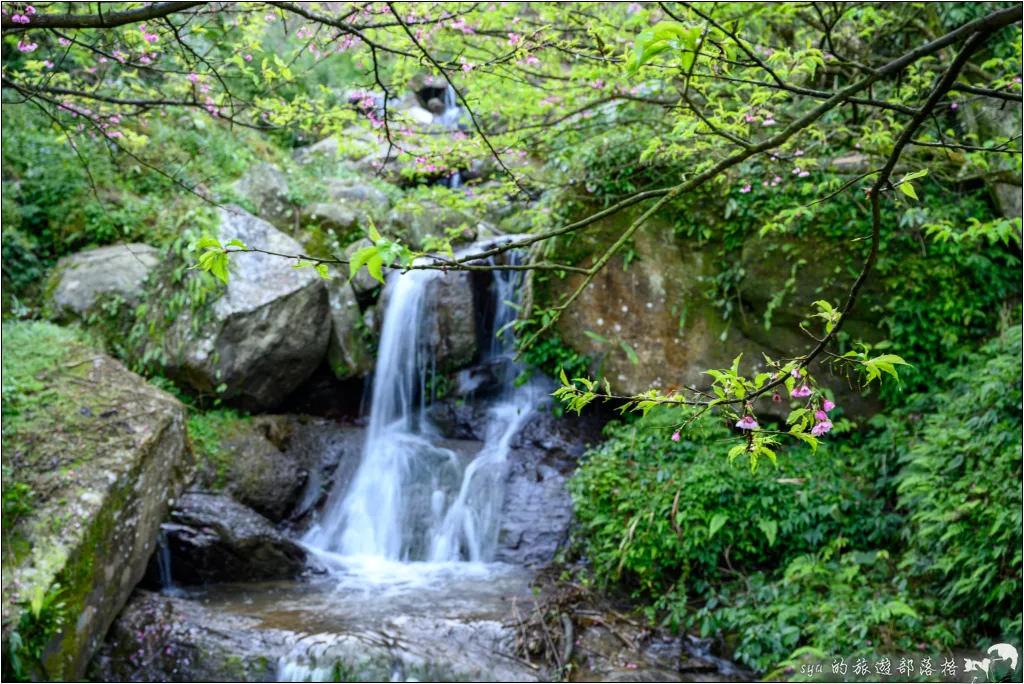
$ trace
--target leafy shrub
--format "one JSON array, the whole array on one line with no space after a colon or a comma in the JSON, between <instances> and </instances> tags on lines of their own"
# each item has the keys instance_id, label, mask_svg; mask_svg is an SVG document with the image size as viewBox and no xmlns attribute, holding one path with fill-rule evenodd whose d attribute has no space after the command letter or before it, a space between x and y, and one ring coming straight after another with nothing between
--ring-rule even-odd
<instances>
[{"instance_id":1,"label":"leafy shrub","mask_svg":"<svg viewBox=\"0 0 1024 684\"><path fill-rule=\"evenodd\" d=\"M585 374L590 363L589 356L580 354L573 349L565 345L557 334L552 334L538 340L523 352L523 361L529 367L538 369L552 377L558 377L559 372L564 371L570 378ZM520 332L520 340L524 336Z\"/></svg>"},{"instance_id":2,"label":"leafy shrub","mask_svg":"<svg viewBox=\"0 0 1024 684\"><path fill-rule=\"evenodd\" d=\"M26 517L32 513L33 509L32 499L34 495L34 491L30 485L15 480L15 471L11 468L4 466L2 471L4 484L2 490L2 517L4 526L14 525L21 518Z\"/></svg>"},{"instance_id":3,"label":"leafy shrub","mask_svg":"<svg viewBox=\"0 0 1024 684\"><path fill-rule=\"evenodd\" d=\"M1021 381L1022 335L1018 324L987 345L966 364L955 368L939 377L945 389L936 393L918 395L901 414L904 421L886 420L906 436L900 459L903 467L898 479L899 504L909 517L902 534L908 546L903 566L925 578L941 601L941 610L948 615L968 615L980 628L999 631L1021 638L1022 550L1022 398Z\"/></svg>"},{"instance_id":4,"label":"leafy shrub","mask_svg":"<svg viewBox=\"0 0 1024 684\"><path fill-rule=\"evenodd\" d=\"M676 444L656 424L611 424L608 441L590 452L571 483L579 526L577 534L600 582L619 582L647 603L647 616L673 628L698 628L704 636L718 636L731 645L733 658L762 673L796 664L801 655L851 657L910 652L933 655L971 642L1020 641L1022 546L1022 331L1017 324L963 363L936 373L931 391L908 395L902 408L871 420L871 431L821 445L817 454L798 447L780 454L779 468L751 473L745 465L729 466L720 442L731 434L719 424L706 423Z\"/></svg>"},{"instance_id":5,"label":"leafy shrub","mask_svg":"<svg viewBox=\"0 0 1024 684\"><path fill-rule=\"evenodd\" d=\"M61 597L63 593L60 584L54 584L48 590L42 585L37 585L30 601L27 601L16 627L8 634L5 670L9 667L14 679L18 681L34 681L32 669L41 666L44 648L65 622L65 604Z\"/></svg>"},{"instance_id":6,"label":"leafy shrub","mask_svg":"<svg viewBox=\"0 0 1024 684\"><path fill-rule=\"evenodd\" d=\"M779 459L779 469L768 468L753 472L742 458L731 464L724 456L721 442L731 434L719 424L704 423L693 435L672 443L668 431L635 424L612 423L605 431L610 439L589 453L570 483L576 514L588 556L600 581L626 579L637 595L655 596L680 582L679 592L686 593L687 583L719 577L721 571L747 572L779 566L795 555L811 552L842 535L861 548L888 540L895 530L896 517L886 510L885 501L861 484L839 454L828 453L824 447L816 455L806 448L792 448Z\"/></svg>"},{"instance_id":7,"label":"leafy shrub","mask_svg":"<svg viewBox=\"0 0 1024 684\"><path fill-rule=\"evenodd\" d=\"M927 615L928 602L913 601L908 590L908 577L894 574L888 551L841 552L846 540L840 539L811 554L798 557L789 563L781 577L759 572L740 582L707 585L705 602L685 624L699 626L702 635L729 634L734 642L733 658L756 671L764 672L796 665L796 659L805 654L819 659L843 656L852 668L854 658L863 656L872 661L885 652L937 651L959 644L960 631Z\"/></svg>"}]
</instances>

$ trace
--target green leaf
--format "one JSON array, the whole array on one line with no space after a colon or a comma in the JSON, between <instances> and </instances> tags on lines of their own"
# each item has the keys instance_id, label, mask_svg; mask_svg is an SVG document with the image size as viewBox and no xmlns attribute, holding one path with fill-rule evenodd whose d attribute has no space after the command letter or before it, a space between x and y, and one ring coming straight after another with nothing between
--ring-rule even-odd
<instances>
[{"instance_id":1,"label":"green leaf","mask_svg":"<svg viewBox=\"0 0 1024 684\"><path fill-rule=\"evenodd\" d=\"M375 246L365 246L356 251L351 257L349 262L350 272L349 282L356 276L359 270L369 259L377 254L377 250Z\"/></svg>"},{"instance_id":2,"label":"green leaf","mask_svg":"<svg viewBox=\"0 0 1024 684\"><path fill-rule=\"evenodd\" d=\"M709 539L715 535L728 520L728 516L720 513L713 516L709 524Z\"/></svg>"},{"instance_id":3,"label":"green leaf","mask_svg":"<svg viewBox=\"0 0 1024 684\"><path fill-rule=\"evenodd\" d=\"M369 258L366 264L367 269L371 276L382 284L385 283L382 273L383 263L383 259L377 254L375 254Z\"/></svg>"},{"instance_id":4,"label":"green leaf","mask_svg":"<svg viewBox=\"0 0 1024 684\"><path fill-rule=\"evenodd\" d=\"M226 254L222 253L215 253L216 255L211 264L209 269L210 273L227 285L228 281L228 258Z\"/></svg>"},{"instance_id":5,"label":"green leaf","mask_svg":"<svg viewBox=\"0 0 1024 684\"><path fill-rule=\"evenodd\" d=\"M209 235L204 235L191 246L196 250L208 248L221 248L221 244L219 240Z\"/></svg>"},{"instance_id":6,"label":"green leaf","mask_svg":"<svg viewBox=\"0 0 1024 684\"><path fill-rule=\"evenodd\" d=\"M898 186L901 191L906 195L916 200L919 199L916 192L911 184L907 182L903 182Z\"/></svg>"},{"instance_id":7,"label":"green leaf","mask_svg":"<svg viewBox=\"0 0 1024 684\"><path fill-rule=\"evenodd\" d=\"M795 428L788 433L812 446L812 452L816 452L819 441L812 435Z\"/></svg>"},{"instance_id":8,"label":"green leaf","mask_svg":"<svg viewBox=\"0 0 1024 684\"><path fill-rule=\"evenodd\" d=\"M371 218L369 220L368 235L371 240L375 243L383 239L382 237L376 228Z\"/></svg>"},{"instance_id":9,"label":"green leaf","mask_svg":"<svg viewBox=\"0 0 1024 684\"><path fill-rule=\"evenodd\" d=\"M916 618L919 616L909 605L902 601L896 600L888 602L887 607L891 615L904 615Z\"/></svg>"},{"instance_id":10,"label":"green leaf","mask_svg":"<svg viewBox=\"0 0 1024 684\"><path fill-rule=\"evenodd\" d=\"M631 346L625 342L620 342L620 346L625 352L632 363L632 364L636 365L639 363L639 359Z\"/></svg>"},{"instance_id":11,"label":"green leaf","mask_svg":"<svg viewBox=\"0 0 1024 684\"><path fill-rule=\"evenodd\" d=\"M776 521L760 520L758 524L759 529L764 533L768 541L770 547L774 546L777 537L778 529L778 524Z\"/></svg>"},{"instance_id":12,"label":"green leaf","mask_svg":"<svg viewBox=\"0 0 1024 684\"><path fill-rule=\"evenodd\" d=\"M602 343L611 344L611 341L604 337L600 335L589 330L585 330L584 334L593 339L597 341Z\"/></svg>"}]
</instances>

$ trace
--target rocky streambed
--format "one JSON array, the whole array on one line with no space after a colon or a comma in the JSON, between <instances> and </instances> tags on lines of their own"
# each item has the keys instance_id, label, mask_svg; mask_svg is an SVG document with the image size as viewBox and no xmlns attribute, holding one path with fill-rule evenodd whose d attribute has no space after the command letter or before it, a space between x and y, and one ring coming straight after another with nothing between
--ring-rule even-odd
<instances>
[{"instance_id":1,"label":"rocky streambed","mask_svg":"<svg viewBox=\"0 0 1024 684\"><path fill-rule=\"evenodd\" d=\"M331 571L313 580L214 585L167 594L140 591L132 598L94 661L93 677L105 681L531 681L546 678L546 670L511 656L515 630L508 624L514 601L531 601L528 570L500 564L407 564L371 561L347 565L331 562Z\"/></svg>"}]
</instances>

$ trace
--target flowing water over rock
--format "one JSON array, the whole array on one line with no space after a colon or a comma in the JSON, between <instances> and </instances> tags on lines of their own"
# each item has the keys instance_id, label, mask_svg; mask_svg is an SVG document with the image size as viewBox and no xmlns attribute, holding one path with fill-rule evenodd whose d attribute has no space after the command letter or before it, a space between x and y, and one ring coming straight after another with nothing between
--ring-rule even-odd
<instances>
[{"instance_id":1,"label":"flowing water over rock","mask_svg":"<svg viewBox=\"0 0 1024 684\"><path fill-rule=\"evenodd\" d=\"M303 542L326 565L344 599L340 612L379 624L401 625L401 639L411 650L389 646L393 664L392 680L410 676L533 679L537 673L502 652L510 634L501 621L508 617L509 599L526 591L529 572L493 561L499 540L511 441L538 407L543 393L533 382L515 387L514 341L511 335L517 280L515 271L496 271L488 294L495 315L487 324L488 347L481 350L482 362L497 369L498 388L486 408L483 442L475 449L459 448L444 438L429 416L437 382L435 341L431 331L430 291L448 274L432 271L414 271L391 277L380 344L367 433L360 466L348 488L333 491L320 520L303 536ZM277 676L292 681L314 681L337 675L339 666L349 667L351 649L361 650L344 630L332 630L333 638L316 639L316 647L282 656ZM475 648L471 669L463 662ZM336 626L352 629L351 619Z\"/></svg>"},{"instance_id":2,"label":"flowing water over rock","mask_svg":"<svg viewBox=\"0 0 1024 684\"><path fill-rule=\"evenodd\" d=\"M434 372L435 353L424 322L432 314L425 309L430 286L448 275L434 271L413 271L393 278L380 344L367 439L360 467L348 491L334 491L321 521L304 536L303 543L333 557L348 558L364 556L399 561L491 561L498 537L510 441L535 410L541 394L533 384L514 387L513 342L508 326L515 311L503 302L514 301L515 271L496 271L492 296L498 304L484 361L505 366L501 390L488 409L484 445L466 465L455 451L444 446L428 415L437 378ZM505 327L504 336L493 334Z\"/></svg>"}]
</instances>

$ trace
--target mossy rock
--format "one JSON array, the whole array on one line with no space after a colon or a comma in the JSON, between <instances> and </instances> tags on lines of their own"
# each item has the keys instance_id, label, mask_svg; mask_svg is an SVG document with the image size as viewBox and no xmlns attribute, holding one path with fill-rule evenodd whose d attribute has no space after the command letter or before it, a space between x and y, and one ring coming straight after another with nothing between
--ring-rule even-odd
<instances>
[{"instance_id":1,"label":"mossy rock","mask_svg":"<svg viewBox=\"0 0 1024 684\"><path fill-rule=\"evenodd\" d=\"M86 318L92 314L97 314L101 308L110 309L110 304L122 305L130 311L138 304L142 289L142 283L149 271L160 262L160 251L148 245L134 243L130 244L118 244L80 252L61 259L48 279L44 291L47 312L54 318L63 321Z\"/></svg>"},{"instance_id":2,"label":"mossy rock","mask_svg":"<svg viewBox=\"0 0 1024 684\"><path fill-rule=\"evenodd\" d=\"M295 456L283 450L289 439L291 424L285 416L271 416L245 417L230 411L213 411L194 415L189 420L189 433L197 455L196 486L205 489L225 491L238 501L274 522L279 522L288 517L298 504L306 478L306 472Z\"/></svg>"},{"instance_id":3,"label":"mossy rock","mask_svg":"<svg viewBox=\"0 0 1024 684\"><path fill-rule=\"evenodd\" d=\"M186 440L184 405L91 346L80 334L46 323L13 323L3 325L3 465L5 470L3 543L5 676L69 680L80 679L96 647L144 572L162 521L192 475L193 457ZM51 598L49 609L38 614L28 609L31 599ZM20 672L13 671L12 655L20 659Z\"/></svg>"}]
</instances>

